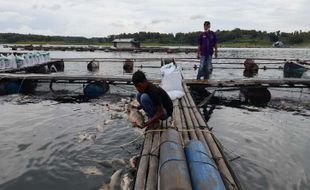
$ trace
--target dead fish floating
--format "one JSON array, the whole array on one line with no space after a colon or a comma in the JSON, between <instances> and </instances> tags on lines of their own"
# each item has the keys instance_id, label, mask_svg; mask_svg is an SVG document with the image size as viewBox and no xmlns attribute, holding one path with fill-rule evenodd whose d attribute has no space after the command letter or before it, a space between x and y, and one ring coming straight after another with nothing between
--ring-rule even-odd
<instances>
[{"instance_id":1,"label":"dead fish floating","mask_svg":"<svg viewBox=\"0 0 310 190\"><path fill-rule=\"evenodd\" d=\"M143 115L138 109L134 108L129 108L127 112L128 112L128 119L133 125L133 127L142 127L144 125L145 121L145 119Z\"/></svg>"},{"instance_id":2,"label":"dead fish floating","mask_svg":"<svg viewBox=\"0 0 310 190\"><path fill-rule=\"evenodd\" d=\"M96 134L90 133L81 133L83 134L79 134L79 143L83 142L84 141L90 140L94 142L96 138Z\"/></svg>"},{"instance_id":3,"label":"dead fish floating","mask_svg":"<svg viewBox=\"0 0 310 190\"><path fill-rule=\"evenodd\" d=\"M116 113L112 113L111 115L111 119L121 119L124 117L120 114Z\"/></svg>"},{"instance_id":4,"label":"dead fish floating","mask_svg":"<svg viewBox=\"0 0 310 190\"><path fill-rule=\"evenodd\" d=\"M124 170L120 169L119 169L112 175L109 183L108 184L104 184L99 190L128 190L132 189L133 181L133 180L129 173L126 173Z\"/></svg>"},{"instance_id":5,"label":"dead fish floating","mask_svg":"<svg viewBox=\"0 0 310 190\"><path fill-rule=\"evenodd\" d=\"M80 171L85 174L90 175L99 176L104 174L96 167L94 166L91 167L84 167L80 168Z\"/></svg>"},{"instance_id":6,"label":"dead fish floating","mask_svg":"<svg viewBox=\"0 0 310 190\"><path fill-rule=\"evenodd\" d=\"M99 132L103 132L104 131L104 127L102 125L98 124L96 127L96 131Z\"/></svg>"}]
</instances>

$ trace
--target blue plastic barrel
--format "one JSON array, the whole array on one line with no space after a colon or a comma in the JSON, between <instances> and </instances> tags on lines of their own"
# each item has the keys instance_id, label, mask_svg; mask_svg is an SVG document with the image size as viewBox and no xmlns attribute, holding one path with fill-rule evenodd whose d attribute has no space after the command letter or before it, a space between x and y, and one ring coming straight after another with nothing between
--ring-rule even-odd
<instances>
[{"instance_id":1,"label":"blue plastic barrel","mask_svg":"<svg viewBox=\"0 0 310 190\"><path fill-rule=\"evenodd\" d=\"M303 73L307 71L307 70L304 66L294 62L286 62L284 65L283 73L284 71L284 77L291 78L289 77L298 78L302 78L300 77L304 74Z\"/></svg>"},{"instance_id":2,"label":"blue plastic barrel","mask_svg":"<svg viewBox=\"0 0 310 190\"><path fill-rule=\"evenodd\" d=\"M214 162L203 144L198 140L193 139L185 147L185 153L188 165L190 172L191 180L193 189L196 190L224 190L225 188L224 184L217 168Z\"/></svg>"},{"instance_id":3,"label":"blue plastic barrel","mask_svg":"<svg viewBox=\"0 0 310 190\"><path fill-rule=\"evenodd\" d=\"M105 82L92 82L88 84L84 89L84 95L90 98L95 98L105 94L109 89L109 85Z\"/></svg>"},{"instance_id":4,"label":"blue plastic barrel","mask_svg":"<svg viewBox=\"0 0 310 190\"><path fill-rule=\"evenodd\" d=\"M17 82L9 82L5 84L5 92L6 94L10 94L19 93L20 89L20 84Z\"/></svg>"},{"instance_id":5,"label":"blue plastic barrel","mask_svg":"<svg viewBox=\"0 0 310 190\"><path fill-rule=\"evenodd\" d=\"M159 189L170 190L192 190L190 177L186 160L181 140L180 135L176 130L172 129L167 129L169 130L163 132L161 137L160 154L159 173L160 185Z\"/></svg>"}]
</instances>

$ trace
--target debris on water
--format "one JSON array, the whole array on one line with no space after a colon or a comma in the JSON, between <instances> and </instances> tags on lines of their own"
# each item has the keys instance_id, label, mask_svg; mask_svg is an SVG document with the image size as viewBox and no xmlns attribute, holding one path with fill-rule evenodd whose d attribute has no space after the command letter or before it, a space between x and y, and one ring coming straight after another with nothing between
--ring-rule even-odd
<instances>
[{"instance_id":1,"label":"debris on water","mask_svg":"<svg viewBox=\"0 0 310 190\"><path fill-rule=\"evenodd\" d=\"M123 117L123 115L116 113L112 113L111 115L111 119L122 119Z\"/></svg>"},{"instance_id":2,"label":"debris on water","mask_svg":"<svg viewBox=\"0 0 310 190\"><path fill-rule=\"evenodd\" d=\"M55 97L52 99L60 103L78 103L89 102L89 98L83 95L59 95Z\"/></svg>"},{"instance_id":3,"label":"debris on water","mask_svg":"<svg viewBox=\"0 0 310 190\"><path fill-rule=\"evenodd\" d=\"M103 132L104 130L103 126L99 124L96 126L96 131L99 132Z\"/></svg>"},{"instance_id":4,"label":"debris on water","mask_svg":"<svg viewBox=\"0 0 310 190\"><path fill-rule=\"evenodd\" d=\"M131 157L129 160L130 167L134 169L137 169L137 166L139 162L140 156L138 155Z\"/></svg>"},{"instance_id":5,"label":"debris on water","mask_svg":"<svg viewBox=\"0 0 310 190\"><path fill-rule=\"evenodd\" d=\"M123 159L119 159L115 158L110 160L97 161L97 163L101 166L108 168L110 168L117 169L126 167L127 164L125 160Z\"/></svg>"},{"instance_id":6,"label":"debris on water","mask_svg":"<svg viewBox=\"0 0 310 190\"><path fill-rule=\"evenodd\" d=\"M84 141L90 140L94 142L96 138L96 134L92 133L83 133L79 134L79 143L83 142Z\"/></svg>"},{"instance_id":7,"label":"debris on water","mask_svg":"<svg viewBox=\"0 0 310 190\"><path fill-rule=\"evenodd\" d=\"M118 105L120 106L116 105L108 104L107 108L108 106L108 111L123 112L125 111L125 109L123 105Z\"/></svg>"},{"instance_id":8,"label":"debris on water","mask_svg":"<svg viewBox=\"0 0 310 190\"><path fill-rule=\"evenodd\" d=\"M85 174L90 175L99 176L104 174L95 166L90 166L92 167L84 167L80 168L80 171Z\"/></svg>"},{"instance_id":9,"label":"debris on water","mask_svg":"<svg viewBox=\"0 0 310 190\"><path fill-rule=\"evenodd\" d=\"M261 110L259 108L251 106L240 105L240 107L238 108L249 110L247 111L254 112L258 112Z\"/></svg>"},{"instance_id":10,"label":"debris on water","mask_svg":"<svg viewBox=\"0 0 310 190\"><path fill-rule=\"evenodd\" d=\"M136 100L134 100L129 103L129 104L134 107L136 107L140 106L139 102Z\"/></svg>"},{"instance_id":11,"label":"debris on water","mask_svg":"<svg viewBox=\"0 0 310 190\"><path fill-rule=\"evenodd\" d=\"M20 144L16 147L18 147L18 152L22 151L28 148L32 143L28 143L30 144Z\"/></svg>"},{"instance_id":12,"label":"debris on water","mask_svg":"<svg viewBox=\"0 0 310 190\"><path fill-rule=\"evenodd\" d=\"M110 119L106 119L108 120L104 120L104 124L107 125L112 122L114 121Z\"/></svg>"},{"instance_id":13,"label":"debris on water","mask_svg":"<svg viewBox=\"0 0 310 190\"><path fill-rule=\"evenodd\" d=\"M111 176L110 181L110 182L103 185L99 190L128 190L132 189L133 183L133 178L130 173L128 173L124 170L123 169L119 169Z\"/></svg>"},{"instance_id":14,"label":"debris on water","mask_svg":"<svg viewBox=\"0 0 310 190\"><path fill-rule=\"evenodd\" d=\"M268 105L268 107L279 110L292 111L299 113L304 113L302 112L310 111L310 102L308 101L299 101L295 100L281 99L273 99Z\"/></svg>"},{"instance_id":15,"label":"debris on water","mask_svg":"<svg viewBox=\"0 0 310 190\"><path fill-rule=\"evenodd\" d=\"M129 102L131 101L130 98L121 98L121 102L125 104L131 103Z\"/></svg>"}]
</instances>

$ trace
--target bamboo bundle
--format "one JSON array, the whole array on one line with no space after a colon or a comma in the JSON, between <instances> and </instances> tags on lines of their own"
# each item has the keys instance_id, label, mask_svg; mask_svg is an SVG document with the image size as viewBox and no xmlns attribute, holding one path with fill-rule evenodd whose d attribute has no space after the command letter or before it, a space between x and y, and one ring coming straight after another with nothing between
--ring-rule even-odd
<instances>
[{"instance_id":1,"label":"bamboo bundle","mask_svg":"<svg viewBox=\"0 0 310 190\"><path fill-rule=\"evenodd\" d=\"M186 121L183 110L184 109L180 110L180 114L182 126L182 130L183 129L187 130L188 129L185 121ZM188 131L184 131L183 130L182 135L184 142L184 144L187 144L188 143L190 138L189 136L189 132Z\"/></svg>"},{"instance_id":2,"label":"bamboo bundle","mask_svg":"<svg viewBox=\"0 0 310 190\"><path fill-rule=\"evenodd\" d=\"M147 176L149 160L149 153L151 152L152 144L152 133L148 132L145 137L143 149L142 154L140 161L139 166L137 173L135 186L134 189L137 190L145 189L146 185Z\"/></svg>"},{"instance_id":3,"label":"bamboo bundle","mask_svg":"<svg viewBox=\"0 0 310 190\"><path fill-rule=\"evenodd\" d=\"M181 116L180 111L180 109L179 102L180 101L176 100L174 101L173 102L173 107L174 105L173 114L173 119L175 127L179 130L183 129L182 128L182 124L180 114Z\"/></svg>"},{"instance_id":4,"label":"bamboo bundle","mask_svg":"<svg viewBox=\"0 0 310 190\"><path fill-rule=\"evenodd\" d=\"M159 131L157 132L153 132L153 140L150 157L149 162L149 167L147 179L146 188L148 190L157 190L158 186L158 173L159 155L160 137L160 133ZM164 125L163 122L162 125Z\"/></svg>"},{"instance_id":5,"label":"bamboo bundle","mask_svg":"<svg viewBox=\"0 0 310 190\"><path fill-rule=\"evenodd\" d=\"M310 85L310 80L308 79L287 78L283 78L285 79L243 79L223 80L206 80L186 79L182 80L185 81L187 85L202 85L211 86L226 87L239 86L243 87L248 86L262 86L275 87L279 87L280 85L285 86L290 86L288 87L292 88L296 87L301 88L301 86L296 86L297 85L306 85L306 87Z\"/></svg>"},{"instance_id":6,"label":"bamboo bundle","mask_svg":"<svg viewBox=\"0 0 310 190\"><path fill-rule=\"evenodd\" d=\"M187 122L188 121L192 123L190 125L194 127L189 127L190 130L194 130L193 132L195 133L198 139L199 140L204 144L206 148L209 152L210 154L210 152L202 132L200 129L201 128L197 128L198 124L198 122L194 115L193 111L192 110L192 109L187 108L190 107L188 103L187 105L185 102L186 96L184 96L183 99L184 99L183 102L184 103L183 108L189 112L189 118L187 118Z\"/></svg>"},{"instance_id":7,"label":"bamboo bundle","mask_svg":"<svg viewBox=\"0 0 310 190\"><path fill-rule=\"evenodd\" d=\"M198 139L196 133L194 131L194 126L192 122L192 119L191 119L189 111L184 99L183 97L181 100L181 104L184 112L185 120L186 118L186 123L188 127L191 140L192 139Z\"/></svg>"},{"instance_id":8,"label":"bamboo bundle","mask_svg":"<svg viewBox=\"0 0 310 190\"><path fill-rule=\"evenodd\" d=\"M215 159L215 161L219 169L220 173L227 188L228 189L237 189L237 186L232 176L230 171L227 166L224 159L223 160L223 156L220 151L219 148L216 143L211 134L212 133L205 131L208 129L206 129L202 131L202 133L204 137L208 147L209 147L210 151ZM206 126L206 124L203 120L203 119L200 113L195 105L193 100L189 93L188 89L184 83L183 86L186 93L186 97L188 98L189 103L192 107L194 110L196 107L197 111L196 114L195 114L197 122L199 122L201 124L205 123L204 125Z\"/></svg>"},{"instance_id":9,"label":"bamboo bundle","mask_svg":"<svg viewBox=\"0 0 310 190\"><path fill-rule=\"evenodd\" d=\"M196 105L195 104L193 99L186 84L183 83L183 88L187 97L188 97L189 104L193 109L193 111L199 124L199 126L204 128L207 127L206 121L204 119L200 113Z\"/></svg>"}]
</instances>

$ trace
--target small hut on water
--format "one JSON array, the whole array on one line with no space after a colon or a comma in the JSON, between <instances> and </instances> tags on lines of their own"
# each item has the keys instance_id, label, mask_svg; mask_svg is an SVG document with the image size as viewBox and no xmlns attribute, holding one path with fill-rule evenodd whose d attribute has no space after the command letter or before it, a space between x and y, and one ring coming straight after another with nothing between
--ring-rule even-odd
<instances>
[{"instance_id":1,"label":"small hut on water","mask_svg":"<svg viewBox=\"0 0 310 190\"><path fill-rule=\"evenodd\" d=\"M113 42L113 46L116 48L140 48L140 42L132 38L127 38L129 39L115 39L111 42Z\"/></svg>"}]
</instances>

